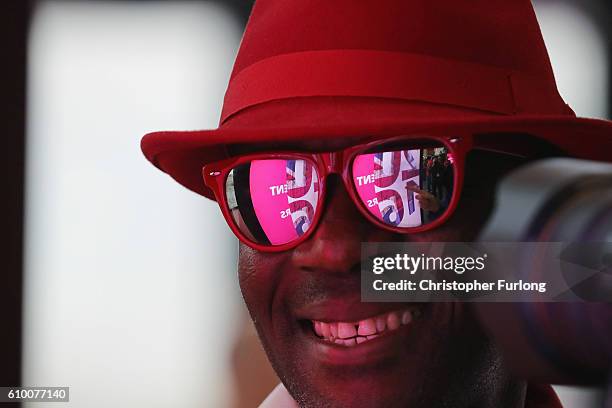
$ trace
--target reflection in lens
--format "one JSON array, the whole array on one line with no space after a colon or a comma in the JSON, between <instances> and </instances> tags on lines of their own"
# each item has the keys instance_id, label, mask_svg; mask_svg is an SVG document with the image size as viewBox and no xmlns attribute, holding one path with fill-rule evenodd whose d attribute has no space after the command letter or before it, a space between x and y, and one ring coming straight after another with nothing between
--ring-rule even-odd
<instances>
[{"instance_id":1,"label":"reflection in lens","mask_svg":"<svg viewBox=\"0 0 612 408\"><path fill-rule=\"evenodd\" d=\"M390 226L408 228L426 225L441 216L448 208L453 193L454 175L453 157L442 144L435 144L422 147L395 149L358 155L353 161L352 170L353 182L358 195L369 212L381 221Z\"/></svg>"},{"instance_id":2,"label":"reflection in lens","mask_svg":"<svg viewBox=\"0 0 612 408\"><path fill-rule=\"evenodd\" d=\"M317 169L308 161L299 159L276 159L274 160L256 160L238 166L231 170L226 181L226 193L230 213L241 232L254 242L264 245L281 245L296 240L305 233L311 226L317 206L320 192Z\"/></svg>"}]
</instances>

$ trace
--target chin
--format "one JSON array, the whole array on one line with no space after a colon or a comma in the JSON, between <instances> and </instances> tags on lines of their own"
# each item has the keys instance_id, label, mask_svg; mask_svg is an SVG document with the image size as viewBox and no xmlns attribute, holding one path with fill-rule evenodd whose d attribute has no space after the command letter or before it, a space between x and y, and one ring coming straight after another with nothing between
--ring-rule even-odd
<instances>
[{"instance_id":1,"label":"chin","mask_svg":"<svg viewBox=\"0 0 612 408\"><path fill-rule=\"evenodd\" d=\"M279 376L296 401L303 407L429 407L442 406L454 397L464 399L460 392L455 396L449 396L448 390L462 390L467 397L483 378L480 362L489 360L485 337L478 331L463 323L458 324L460 331L456 334L457 322L452 319L462 315L454 310L453 304L393 304L344 302L332 305L327 302L323 305L312 305L270 325L274 330L258 329L269 357Z\"/></svg>"}]
</instances>

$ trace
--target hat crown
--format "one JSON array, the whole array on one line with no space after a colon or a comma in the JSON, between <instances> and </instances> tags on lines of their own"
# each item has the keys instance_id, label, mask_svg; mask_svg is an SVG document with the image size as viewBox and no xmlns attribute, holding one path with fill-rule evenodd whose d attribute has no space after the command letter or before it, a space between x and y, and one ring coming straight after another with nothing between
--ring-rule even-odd
<instances>
[{"instance_id":1,"label":"hat crown","mask_svg":"<svg viewBox=\"0 0 612 408\"><path fill-rule=\"evenodd\" d=\"M221 121L222 125L247 108L273 101L322 96L389 99L449 106L505 115L524 114L564 115L573 113L558 94L548 55L531 2L527 0L384 0L370 1L340 0L258 0L254 6L238 53L225 98Z\"/></svg>"},{"instance_id":2,"label":"hat crown","mask_svg":"<svg viewBox=\"0 0 612 408\"><path fill-rule=\"evenodd\" d=\"M529 0L436 0L379 0L375 1L335 0L303 0L297 1L275 0L257 0L246 28L232 74L232 78L245 68L261 60L278 55L304 51L345 49L386 51L412 53L483 64L545 76L554 81L547 53L532 5Z\"/></svg>"}]
</instances>

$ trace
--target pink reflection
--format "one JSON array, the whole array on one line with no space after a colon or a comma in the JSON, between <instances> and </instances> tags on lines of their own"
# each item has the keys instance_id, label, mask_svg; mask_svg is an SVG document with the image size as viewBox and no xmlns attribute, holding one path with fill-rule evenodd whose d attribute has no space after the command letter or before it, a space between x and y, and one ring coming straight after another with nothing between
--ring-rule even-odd
<instances>
[{"instance_id":1,"label":"pink reflection","mask_svg":"<svg viewBox=\"0 0 612 408\"><path fill-rule=\"evenodd\" d=\"M260 160L252 162L250 172L250 186L251 196L255 212L262 228L270 241L274 245L280 245L291 241L305 233L311 225L318 200L319 191L316 171L308 162L301 160Z\"/></svg>"},{"instance_id":2,"label":"pink reflection","mask_svg":"<svg viewBox=\"0 0 612 408\"><path fill-rule=\"evenodd\" d=\"M367 154L358 156L353 162L353 178L358 195L371 213L387 224L402 227L413 227L422 225L420 206L414 197L414 193L406 189L407 184L419 186L420 156L420 150L412 150Z\"/></svg>"}]
</instances>

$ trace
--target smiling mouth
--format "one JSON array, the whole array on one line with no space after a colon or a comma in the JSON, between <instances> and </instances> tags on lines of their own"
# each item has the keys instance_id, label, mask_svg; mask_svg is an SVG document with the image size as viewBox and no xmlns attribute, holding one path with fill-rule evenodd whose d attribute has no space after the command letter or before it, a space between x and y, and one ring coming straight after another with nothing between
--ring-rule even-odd
<instances>
[{"instance_id":1,"label":"smiling mouth","mask_svg":"<svg viewBox=\"0 0 612 408\"><path fill-rule=\"evenodd\" d=\"M390 334L404 326L408 326L422 315L422 310L418 307L411 307L400 310L392 311L360 320L356 322L348 322L332 321L326 322L314 320L310 320L314 334L320 339L326 342L345 347L353 347L372 340L380 336Z\"/></svg>"}]
</instances>

